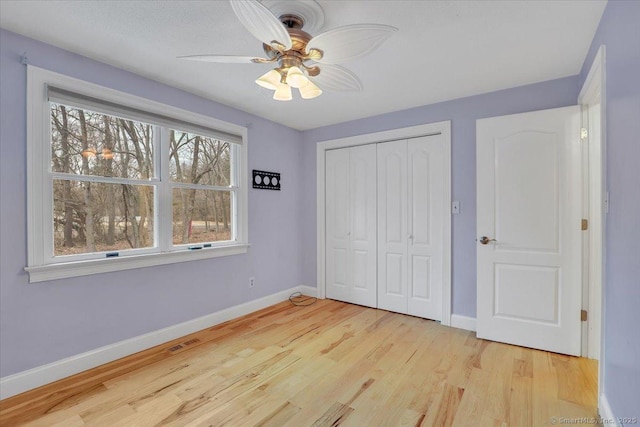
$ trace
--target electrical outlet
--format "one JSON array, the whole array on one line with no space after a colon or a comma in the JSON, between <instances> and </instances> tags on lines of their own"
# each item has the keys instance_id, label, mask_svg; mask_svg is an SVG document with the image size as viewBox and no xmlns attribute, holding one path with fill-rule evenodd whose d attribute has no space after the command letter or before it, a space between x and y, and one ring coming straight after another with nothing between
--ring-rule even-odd
<instances>
[{"instance_id":1,"label":"electrical outlet","mask_svg":"<svg viewBox=\"0 0 640 427\"><path fill-rule=\"evenodd\" d=\"M249 288L253 288L255 285L255 279L254 277L250 277L249 280Z\"/></svg>"}]
</instances>

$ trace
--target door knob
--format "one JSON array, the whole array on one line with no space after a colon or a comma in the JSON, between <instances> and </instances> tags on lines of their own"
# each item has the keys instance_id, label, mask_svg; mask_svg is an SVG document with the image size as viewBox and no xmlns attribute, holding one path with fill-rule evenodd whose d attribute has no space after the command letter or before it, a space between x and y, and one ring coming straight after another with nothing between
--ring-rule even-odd
<instances>
[{"instance_id":1,"label":"door knob","mask_svg":"<svg viewBox=\"0 0 640 427\"><path fill-rule=\"evenodd\" d=\"M496 239L491 238L491 239L486 236L482 236L479 240L480 243L484 245L485 245L491 242L496 242Z\"/></svg>"}]
</instances>

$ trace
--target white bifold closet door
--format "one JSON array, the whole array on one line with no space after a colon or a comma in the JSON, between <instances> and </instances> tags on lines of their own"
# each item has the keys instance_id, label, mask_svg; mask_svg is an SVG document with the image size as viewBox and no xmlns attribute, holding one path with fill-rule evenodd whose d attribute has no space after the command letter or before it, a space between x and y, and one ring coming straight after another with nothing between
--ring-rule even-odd
<instances>
[{"instance_id":1,"label":"white bifold closet door","mask_svg":"<svg viewBox=\"0 0 640 427\"><path fill-rule=\"evenodd\" d=\"M377 144L378 254L378 308L436 320L442 320L443 256L444 252L443 226L444 180L444 158L442 136L427 136Z\"/></svg>"},{"instance_id":2,"label":"white bifold closet door","mask_svg":"<svg viewBox=\"0 0 640 427\"><path fill-rule=\"evenodd\" d=\"M376 145L372 144L354 147L331 150L326 152L326 283L326 296L329 298L371 307L377 307L376 280L376 235L377 231L376 212Z\"/></svg>"}]
</instances>

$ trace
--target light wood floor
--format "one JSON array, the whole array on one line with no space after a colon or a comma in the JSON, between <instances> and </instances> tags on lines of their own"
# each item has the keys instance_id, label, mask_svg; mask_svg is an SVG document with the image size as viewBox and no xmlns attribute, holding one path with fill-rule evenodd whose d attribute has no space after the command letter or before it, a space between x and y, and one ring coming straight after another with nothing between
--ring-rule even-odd
<instances>
[{"instance_id":1,"label":"light wood floor","mask_svg":"<svg viewBox=\"0 0 640 427\"><path fill-rule=\"evenodd\" d=\"M441 326L436 322L329 300L320 300L312 306L298 307L286 302L123 359L27 393L0 402L0 425L65 426L146 426L161 425L184 426L419 426L552 426L552 418L596 417L597 366L594 361L475 339L475 333Z\"/></svg>"}]
</instances>

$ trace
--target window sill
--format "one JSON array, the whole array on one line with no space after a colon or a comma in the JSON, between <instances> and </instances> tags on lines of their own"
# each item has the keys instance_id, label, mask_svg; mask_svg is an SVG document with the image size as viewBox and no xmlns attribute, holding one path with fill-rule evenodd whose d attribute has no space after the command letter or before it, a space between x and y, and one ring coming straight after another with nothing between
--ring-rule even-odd
<instances>
[{"instance_id":1,"label":"window sill","mask_svg":"<svg viewBox=\"0 0 640 427\"><path fill-rule=\"evenodd\" d=\"M109 272L118 271L177 263L247 253L250 244L234 244L230 245L204 249L150 254L97 259L39 266L25 267L29 275L29 283L33 283Z\"/></svg>"}]
</instances>

